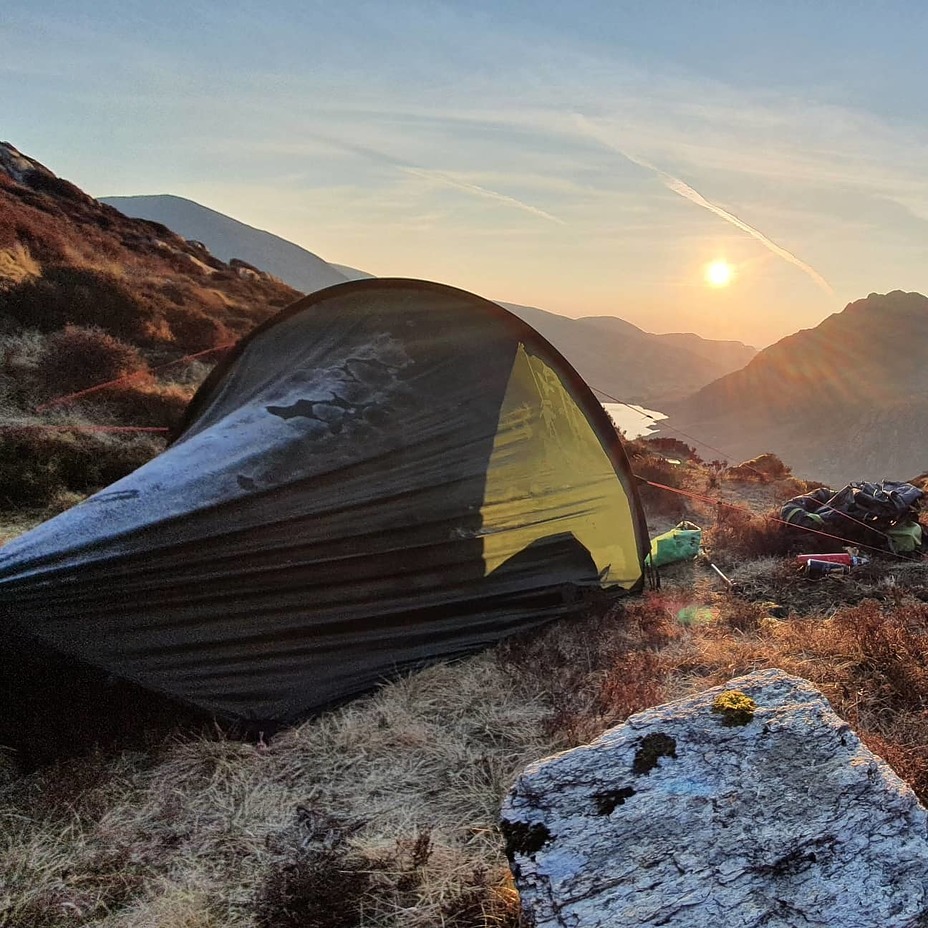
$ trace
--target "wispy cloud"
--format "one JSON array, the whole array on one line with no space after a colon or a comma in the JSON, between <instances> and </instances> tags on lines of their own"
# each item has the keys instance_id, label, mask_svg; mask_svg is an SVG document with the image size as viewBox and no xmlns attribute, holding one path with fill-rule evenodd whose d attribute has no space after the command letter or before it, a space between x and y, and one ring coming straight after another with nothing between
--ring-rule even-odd
<instances>
[{"instance_id":1,"label":"wispy cloud","mask_svg":"<svg viewBox=\"0 0 928 928\"><path fill-rule=\"evenodd\" d=\"M446 186L514 207L557 224L567 225L563 220L544 210L505 194L477 185L462 181L439 171L404 166L400 169L410 175L437 182Z\"/></svg>"},{"instance_id":2,"label":"wispy cloud","mask_svg":"<svg viewBox=\"0 0 928 928\"><path fill-rule=\"evenodd\" d=\"M698 206L710 212L749 235L774 254L798 268L811 278L815 284L832 297L835 290L822 275L811 266L755 228L720 206L710 201L684 181L666 172L647 161L626 151L604 136L598 129L582 116L577 116L578 124L590 135L631 162L654 173L668 189Z\"/></svg>"},{"instance_id":3,"label":"wispy cloud","mask_svg":"<svg viewBox=\"0 0 928 928\"><path fill-rule=\"evenodd\" d=\"M459 179L444 172L426 168L406 162L378 149L314 133L316 139L334 147L362 156L397 169L407 175L419 178L521 210L539 218L562 225L566 224L563 220L542 209L506 194Z\"/></svg>"}]
</instances>

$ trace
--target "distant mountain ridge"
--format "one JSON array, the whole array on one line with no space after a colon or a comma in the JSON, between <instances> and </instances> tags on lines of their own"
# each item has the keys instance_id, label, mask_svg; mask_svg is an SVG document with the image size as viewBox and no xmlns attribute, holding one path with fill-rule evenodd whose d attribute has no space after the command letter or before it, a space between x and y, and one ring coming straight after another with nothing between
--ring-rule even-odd
<instances>
[{"instance_id":1,"label":"distant mountain ridge","mask_svg":"<svg viewBox=\"0 0 928 928\"><path fill-rule=\"evenodd\" d=\"M715 342L693 334L653 335L618 317L588 317L573 319L535 308L508 303L501 304L527 322L557 347L592 387L625 402L656 405L662 411L664 404L680 399L705 384L745 365L755 356L757 350L737 342Z\"/></svg>"},{"instance_id":2,"label":"distant mountain ridge","mask_svg":"<svg viewBox=\"0 0 928 928\"><path fill-rule=\"evenodd\" d=\"M245 261L276 277L303 293L309 293L365 274L352 268L338 269L310 251L276 235L253 227L186 198L166 194L149 196L103 197L99 201L114 207L127 216L159 222L188 240L200 241L219 259L227 262L237 258Z\"/></svg>"},{"instance_id":3,"label":"distant mountain ridge","mask_svg":"<svg viewBox=\"0 0 928 928\"><path fill-rule=\"evenodd\" d=\"M853 302L812 329L800 331L761 351L747 366L705 386L690 397L668 407L667 435L676 427L743 459L771 449L785 459L799 473L834 482L889 477L903 480L928 470L928 443L925 429L928 419L928 298L920 294L895 291Z\"/></svg>"}]
</instances>

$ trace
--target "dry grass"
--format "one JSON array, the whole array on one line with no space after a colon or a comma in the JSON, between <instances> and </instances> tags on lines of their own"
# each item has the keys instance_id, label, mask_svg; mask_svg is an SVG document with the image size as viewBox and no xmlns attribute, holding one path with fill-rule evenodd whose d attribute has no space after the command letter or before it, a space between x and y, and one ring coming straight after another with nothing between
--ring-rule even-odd
<instances>
[{"instance_id":1,"label":"dry grass","mask_svg":"<svg viewBox=\"0 0 928 928\"><path fill-rule=\"evenodd\" d=\"M522 765L552 749L542 729L547 707L501 669L491 654L464 663L435 667L263 743L179 736L146 755L94 756L55 770L18 779L0 795L0 923L25 927L82 924L135 927L158 923L155 911L179 912L189 925L311 924L309 910L321 906L320 886L308 878L323 862L309 842L306 822L328 821L341 835L330 891L344 907L347 873L365 874L359 908L365 925L518 925L518 912L495 830L496 813L503 794ZM428 832L428 854L415 863L414 844Z\"/></svg>"},{"instance_id":2,"label":"dry grass","mask_svg":"<svg viewBox=\"0 0 928 928\"><path fill-rule=\"evenodd\" d=\"M268 740L252 744L212 735L178 734L144 752L100 753L28 776L9 775L0 791L0 923L25 928L82 924L124 928L182 924L192 928L321 926L516 928L520 917L496 827L500 799L528 761L591 739L637 710L710 687L752 670L776 666L815 682L874 750L884 755L923 798L928 798L928 664L922 644L928 631L928 608L900 588L884 599L776 620L763 603L722 591L702 565L689 563L665 574L664 590L517 638L467 661L433 667ZM756 562L754 579L785 568L781 559Z\"/></svg>"},{"instance_id":3,"label":"dry grass","mask_svg":"<svg viewBox=\"0 0 928 928\"><path fill-rule=\"evenodd\" d=\"M28 248L20 242L14 242L10 248L0 249L0 281L9 284L16 284L26 279L40 275L41 271L41 266L32 256Z\"/></svg>"}]
</instances>

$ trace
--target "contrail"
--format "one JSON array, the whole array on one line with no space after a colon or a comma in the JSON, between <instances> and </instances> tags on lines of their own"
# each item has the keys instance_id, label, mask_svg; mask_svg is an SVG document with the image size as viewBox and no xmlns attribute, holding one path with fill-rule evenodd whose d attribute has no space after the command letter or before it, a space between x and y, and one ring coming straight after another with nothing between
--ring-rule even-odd
<instances>
[{"instance_id":1,"label":"contrail","mask_svg":"<svg viewBox=\"0 0 928 928\"><path fill-rule=\"evenodd\" d=\"M410 175L438 182L450 187L513 207L558 224L567 225L563 220L545 211L506 194L459 180L441 172L427 169L402 161L386 153L370 147L344 141L318 133L312 133L315 138L344 151L348 151L387 165Z\"/></svg>"},{"instance_id":2,"label":"contrail","mask_svg":"<svg viewBox=\"0 0 928 928\"><path fill-rule=\"evenodd\" d=\"M612 150L618 153L631 162L656 174L667 188L717 216L748 234L773 253L802 270L823 290L830 295L834 296L834 290L820 273L796 256L733 214L708 200L686 183L643 159L630 154L607 139L583 117L577 117L579 122L586 132Z\"/></svg>"},{"instance_id":3,"label":"contrail","mask_svg":"<svg viewBox=\"0 0 928 928\"><path fill-rule=\"evenodd\" d=\"M565 221L545 211L510 196L476 185L461 181L441 172L407 166L400 166L401 170L411 175L440 182L448 186L508 205L513 206L524 211L561 225L566 225Z\"/></svg>"}]
</instances>

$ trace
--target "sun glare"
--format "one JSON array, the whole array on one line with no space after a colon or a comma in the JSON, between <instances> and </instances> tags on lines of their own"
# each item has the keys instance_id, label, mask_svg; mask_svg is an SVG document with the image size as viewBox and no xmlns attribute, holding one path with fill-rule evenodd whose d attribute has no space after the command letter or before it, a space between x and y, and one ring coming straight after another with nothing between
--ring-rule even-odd
<instances>
[{"instance_id":1,"label":"sun glare","mask_svg":"<svg viewBox=\"0 0 928 928\"><path fill-rule=\"evenodd\" d=\"M723 287L728 285L731 281L733 277L733 268L729 263L723 260L716 260L706 266L705 275L705 279L710 286L717 287Z\"/></svg>"}]
</instances>

